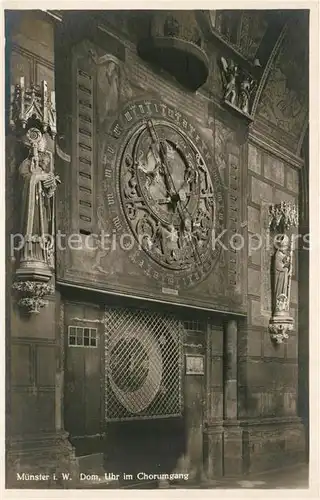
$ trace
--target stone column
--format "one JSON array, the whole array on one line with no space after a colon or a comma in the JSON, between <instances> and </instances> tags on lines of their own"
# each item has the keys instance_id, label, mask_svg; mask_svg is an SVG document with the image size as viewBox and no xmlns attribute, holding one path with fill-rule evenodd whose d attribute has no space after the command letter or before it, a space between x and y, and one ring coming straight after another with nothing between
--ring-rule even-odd
<instances>
[{"instance_id":1,"label":"stone column","mask_svg":"<svg viewBox=\"0 0 320 500\"><path fill-rule=\"evenodd\" d=\"M74 471L76 464L74 452L63 427L62 411L63 381L62 377L63 363L60 346L63 341L56 312L59 307L58 296L55 290L55 218L55 192L60 180L55 174L55 153L56 121L54 81L54 26L48 15L37 11L17 12L17 16L11 11L6 18L9 28L6 34L10 72L11 93L8 97L9 106L6 149L7 161L6 169L8 190L7 211L10 215L6 229L8 235L21 234L19 248L10 249L11 262L7 262L7 371L8 376L7 403L6 484L8 488L34 488L59 487L65 483L60 472ZM18 475L43 473L44 479L40 481L30 481Z\"/></svg>"},{"instance_id":2,"label":"stone column","mask_svg":"<svg viewBox=\"0 0 320 500\"><path fill-rule=\"evenodd\" d=\"M182 456L178 460L175 472L180 473L185 473L189 475L188 484L198 484L204 478L203 455L203 424L205 396L205 381L204 372L200 369L197 374L197 370L190 371L186 369L184 381L184 415L185 437L185 450ZM201 366L201 357L204 363L205 348L205 335L191 329L187 329L185 334L184 351L184 356L199 356L199 361Z\"/></svg>"},{"instance_id":3,"label":"stone column","mask_svg":"<svg viewBox=\"0 0 320 500\"><path fill-rule=\"evenodd\" d=\"M225 326L225 353L224 376L224 420L237 420L237 323L235 319L230 319Z\"/></svg>"},{"instance_id":4,"label":"stone column","mask_svg":"<svg viewBox=\"0 0 320 500\"><path fill-rule=\"evenodd\" d=\"M230 319L225 323L224 336L224 455L223 464L225 476L234 476L242 474L243 467L242 452L242 431L239 426L239 422L237 419L237 347L238 327L236 319Z\"/></svg>"}]
</instances>

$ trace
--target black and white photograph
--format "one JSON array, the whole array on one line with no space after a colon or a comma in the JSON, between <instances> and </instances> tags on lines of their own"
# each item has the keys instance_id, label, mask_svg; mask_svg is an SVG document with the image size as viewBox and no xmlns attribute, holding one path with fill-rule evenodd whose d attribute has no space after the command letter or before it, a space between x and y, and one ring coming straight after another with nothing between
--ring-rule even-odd
<instances>
[{"instance_id":1,"label":"black and white photograph","mask_svg":"<svg viewBox=\"0 0 320 500\"><path fill-rule=\"evenodd\" d=\"M89 3L53 11L38 7L4 8L5 76L4 202L5 218L5 355L5 490L105 490L105 495L131 490L236 490L306 490L310 489L310 448L315 441L310 432L310 357L309 284L317 271L310 262L310 171L320 166L311 161L310 78L310 27L314 9L308 5L277 8L268 2L256 9L231 8L218 2L225 10L188 9L173 2L164 8L108 9L108 1L95 10Z\"/></svg>"}]
</instances>

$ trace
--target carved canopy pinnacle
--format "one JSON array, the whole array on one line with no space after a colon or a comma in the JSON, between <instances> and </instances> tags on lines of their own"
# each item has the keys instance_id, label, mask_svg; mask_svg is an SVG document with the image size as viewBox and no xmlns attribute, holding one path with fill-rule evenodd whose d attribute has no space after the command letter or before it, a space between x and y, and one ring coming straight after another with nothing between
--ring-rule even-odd
<instances>
[{"instance_id":1,"label":"carved canopy pinnacle","mask_svg":"<svg viewBox=\"0 0 320 500\"><path fill-rule=\"evenodd\" d=\"M40 86L32 84L28 89L25 85L25 78L21 77L19 83L11 86L10 124L13 130L27 129L36 122L43 133L48 132L53 138L56 134L56 121L55 94L53 90L49 94L47 82L43 80Z\"/></svg>"}]
</instances>

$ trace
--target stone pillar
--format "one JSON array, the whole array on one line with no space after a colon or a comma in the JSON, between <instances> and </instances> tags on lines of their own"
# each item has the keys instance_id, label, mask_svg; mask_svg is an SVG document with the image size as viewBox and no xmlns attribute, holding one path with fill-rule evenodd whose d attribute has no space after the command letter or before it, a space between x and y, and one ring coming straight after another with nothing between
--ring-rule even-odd
<instances>
[{"instance_id":1,"label":"stone pillar","mask_svg":"<svg viewBox=\"0 0 320 500\"><path fill-rule=\"evenodd\" d=\"M184 416L185 438L185 452L179 459L176 468L176 473L185 473L189 475L188 484L198 484L204 478L203 447L203 434L204 430L203 425L204 414L205 392L204 360L205 350L205 333L202 334L197 331L187 329L184 345L184 356L199 356L199 364L200 370L194 370L190 371L186 368L184 383Z\"/></svg>"},{"instance_id":2,"label":"stone pillar","mask_svg":"<svg viewBox=\"0 0 320 500\"><path fill-rule=\"evenodd\" d=\"M76 467L74 451L63 428L62 409L63 388L61 346L63 341L59 324L59 299L55 289L54 237L55 233L55 190L60 182L54 170L56 125L54 82L54 26L48 15L37 11L9 11L6 17L7 27L6 38L10 71L11 96L7 88L9 105L6 150L7 161L6 168L8 192L7 212L12 214L7 224L7 233L12 235L19 233L25 238L20 247L10 251L11 261L7 263L7 288L8 292L7 311L7 373L8 377L7 400L6 487L41 488L63 485L64 481L61 472L72 472ZM43 481L25 481L23 473L44 474Z\"/></svg>"},{"instance_id":3,"label":"stone pillar","mask_svg":"<svg viewBox=\"0 0 320 500\"><path fill-rule=\"evenodd\" d=\"M225 476L234 476L242 474L243 467L242 450L242 433L237 416L237 350L238 325L236 319L230 319L225 323L224 338L224 428L224 454L223 467Z\"/></svg>"}]
</instances>

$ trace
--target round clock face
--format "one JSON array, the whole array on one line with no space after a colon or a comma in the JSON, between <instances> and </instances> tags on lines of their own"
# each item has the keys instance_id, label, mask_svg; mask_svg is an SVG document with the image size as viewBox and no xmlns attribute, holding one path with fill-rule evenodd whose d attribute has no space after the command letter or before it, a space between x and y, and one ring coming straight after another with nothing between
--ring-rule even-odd
<instances>
[{"instance_id":1,"label":"round clock face","mask_svg":"<svg viewBox=\"0 0 320 500\"><path fill-rule=\"evenodd\" d=\"M212 165L208 166L210 153L194 127L190 126L198 140L192 141L188 132L188 122L184 119L187 127L179 127L175 120L164 115L163 108L156 104L149 103L148 112L131 114L132 120L118 120L114 126L115 135L119 135L119 130L123 138L114 162L110 160L107 178L111 177L107 183L107 197L113 201L115 196L119 204L119 215L115 216L114 224L119 229L129 228L138 247L154 269L153 277L157 277L161 271L170 273L176 287L189 286L187 276L196 273L199 281L207 275L218 256L218 249L212 247L213 233L223 221L223 198L219 175ZM134 107L141 112L141 104ZM122 116L128 117L128 109ZM109 150L115 151L114 145L110 148L109 142Z\"/></svg>"}]
</instances>

